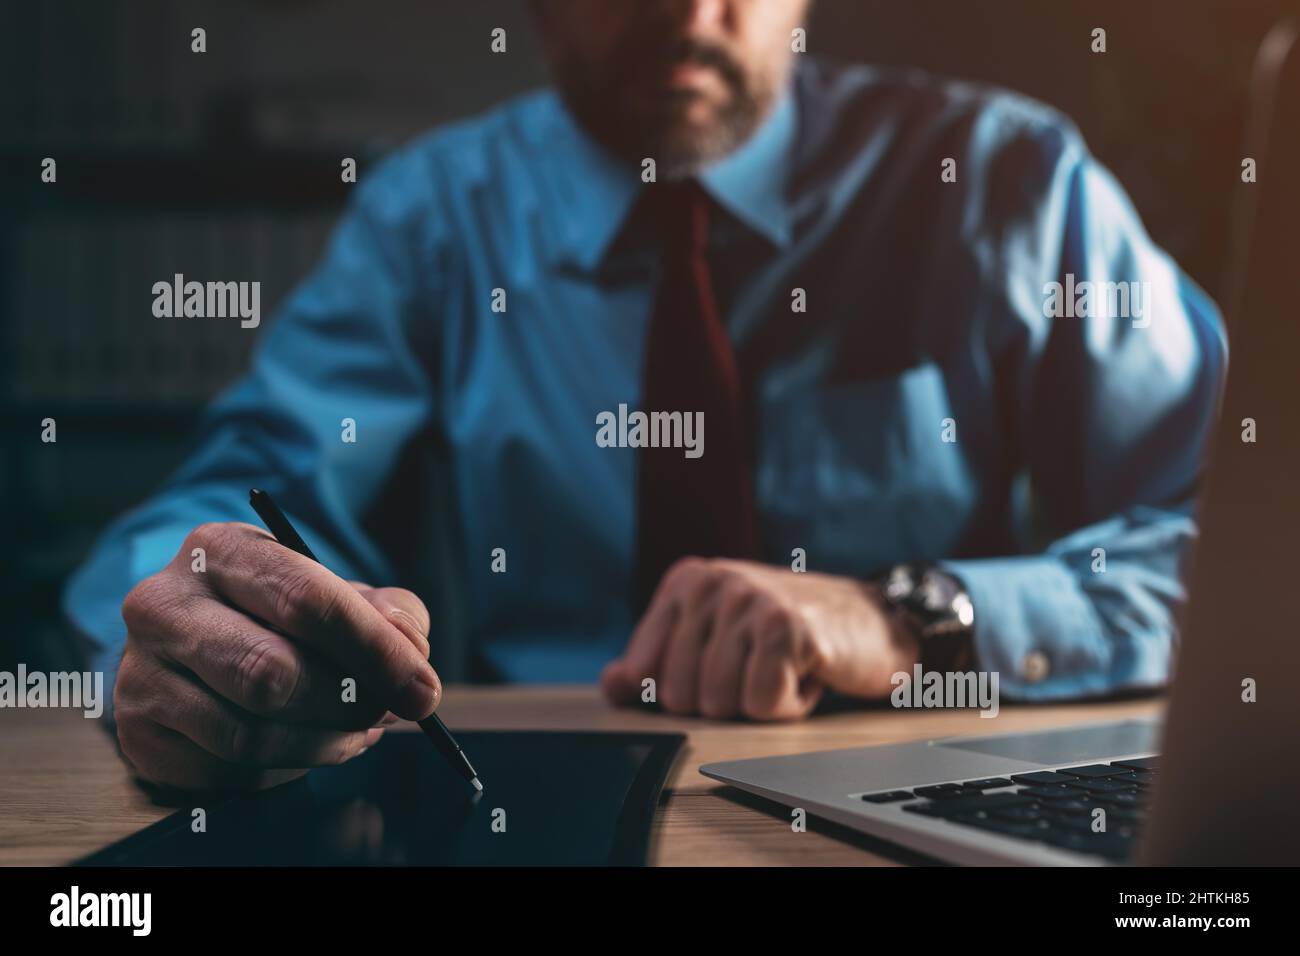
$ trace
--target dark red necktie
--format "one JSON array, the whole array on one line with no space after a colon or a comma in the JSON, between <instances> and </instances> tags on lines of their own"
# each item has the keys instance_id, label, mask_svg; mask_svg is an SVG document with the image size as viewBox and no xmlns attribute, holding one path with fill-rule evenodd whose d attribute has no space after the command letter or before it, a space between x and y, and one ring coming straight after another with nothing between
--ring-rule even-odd
<instances>
[{"instance_id":1,"label":"dark red necktie","mask_svg":"<svg viewBox=\"0 0 1300 956\"><path fill-rule=\"evenodd\" d=\"M651 209L660 226L664 267L645 344L641 412L681 412L683 417L703 412L703 455L689 459L681 447L643 447L639 450L637 585L642 606L647 603L665 570L684 556L754 558L758 557L758 535L753 492L749 403L734 350L718 312L706 257L710 201L698 184L692 181L652 186Z\"/></svg>"}]
</instances>

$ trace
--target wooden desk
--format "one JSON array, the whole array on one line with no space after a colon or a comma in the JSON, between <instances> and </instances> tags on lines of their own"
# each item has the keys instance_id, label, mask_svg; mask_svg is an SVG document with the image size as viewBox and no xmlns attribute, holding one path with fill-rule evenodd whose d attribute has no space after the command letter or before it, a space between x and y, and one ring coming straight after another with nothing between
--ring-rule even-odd
<instances>
[{"instance_id":1,"label":"wooden desk","mask_svg":"<svg viewBox=\"0 0 1300 956\"><path fill-rule=\"evenodd\" d=\"M806 833L793 833L787 818L729 798L729 790L697 773L701 763L948 736L997 733L1044 728L1077 721L1101 721L1150 714L1160 706L1152 700L1050 707L1003 707L996 720L980 719L977 711L899 711L888 708L823 714L797 724L761 725L677 718L654 712L609 708L592 687L450 687L441 714L456 729L680 730L689 740L666 786L652 843L651 862L660 865L889 865L891 858L812 828ZM123 837L174 811L154 804L132 784L103 728L74 710L0 710L0 865L63 864ZM390 732L415 729L413 725L400 725Z\"/></svg>"}]
</instances>

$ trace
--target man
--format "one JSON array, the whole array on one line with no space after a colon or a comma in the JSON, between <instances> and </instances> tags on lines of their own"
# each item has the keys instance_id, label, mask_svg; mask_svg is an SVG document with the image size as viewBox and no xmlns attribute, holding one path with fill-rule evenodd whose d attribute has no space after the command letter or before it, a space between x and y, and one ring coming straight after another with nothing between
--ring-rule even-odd
<instances>
[{"instance_id":1,"label":"man","mask_svg":"<svg viewBox=\"0 0 1300 956\"><path fill-rule=\"evenodd\" d=\"M421 718L436 706L441 684L428 664L430 613L410 590L364 585L408 580L410 547L430 530L402 522L411 497L392 492L399 461L412 446L435 441L447 450L456 532L447 571L460 574L473 657L502 680L600 680L611 700L635 702L650 685L668 712L766 720L804 717L827 692L865 699L886 697L899 670L977 668L999 672L1002 688L1019 698L1050 699L1160 685L1168 673L1195 477L1225 362L1214 306L1147 237L1121 190L1058 114L1014 96L914 76L825 67L793 51L808 0L540 0L535 13L560 92L531 94L420 140L366 176L321 265L266 333L247 376L213 405L194 455L153 499L115 524L68 589L68 611L112 660L123 650L114 701L121 751L143 778L177 786L262 786L360 752L394 716ZM272 491L326 565L293 555L247 521L249 487ZM1027 540L1035 526L1051 532L1045 547ZM339 692L353 678L358 702Z\"/></svg>"}]
</instances>

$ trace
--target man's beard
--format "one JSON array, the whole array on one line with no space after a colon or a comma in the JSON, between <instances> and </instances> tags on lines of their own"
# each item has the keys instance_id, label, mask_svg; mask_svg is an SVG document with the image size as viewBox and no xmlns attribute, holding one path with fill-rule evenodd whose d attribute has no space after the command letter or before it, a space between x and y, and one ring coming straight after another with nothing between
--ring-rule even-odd
<instances>
[{"instance_id":1,"label":"man's beard","mask_svg":"<svg viewBox=\"0 0 1300 956\"><path fill-rule=\"evenodd\" d=\"M754 132L774 97L771 89L747 78L744 72L726 52L712 45L684 39L666 45L649 58L643 49L636 55L614 55L602 64L572 63L556 64L557 79L566 104L591 135L617 155L639 163L646 158L655 159L657 178L680 179L731 153ZM649 63L688 64L713 67L727 93L716 106L708 122L701 126L689 122L687 116L700 94L692 91L666 92L648 106L625 94L634 89L637 68Z\"/></svg>"}]
</instances>

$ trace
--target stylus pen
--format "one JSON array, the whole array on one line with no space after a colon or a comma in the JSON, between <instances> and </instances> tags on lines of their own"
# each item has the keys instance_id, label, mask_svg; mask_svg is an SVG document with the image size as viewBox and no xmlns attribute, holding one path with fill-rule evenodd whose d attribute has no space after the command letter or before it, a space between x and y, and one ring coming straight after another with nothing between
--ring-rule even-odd
<instances>
[{"instance_id":1,"label":"stylus pen","mask_svg":"<svg viewBox=\"0 0 1300 956\"><path fill-rule=\"evenodd\" d=\"M321 563L267 492L251 488L249 495L250 505L280 544L312 560ZM483 787L472 765L453 736L437 714L433 714L418 723L426 736L459 774L479 792L483 792Z\"/></svg>"}]
</instances>

